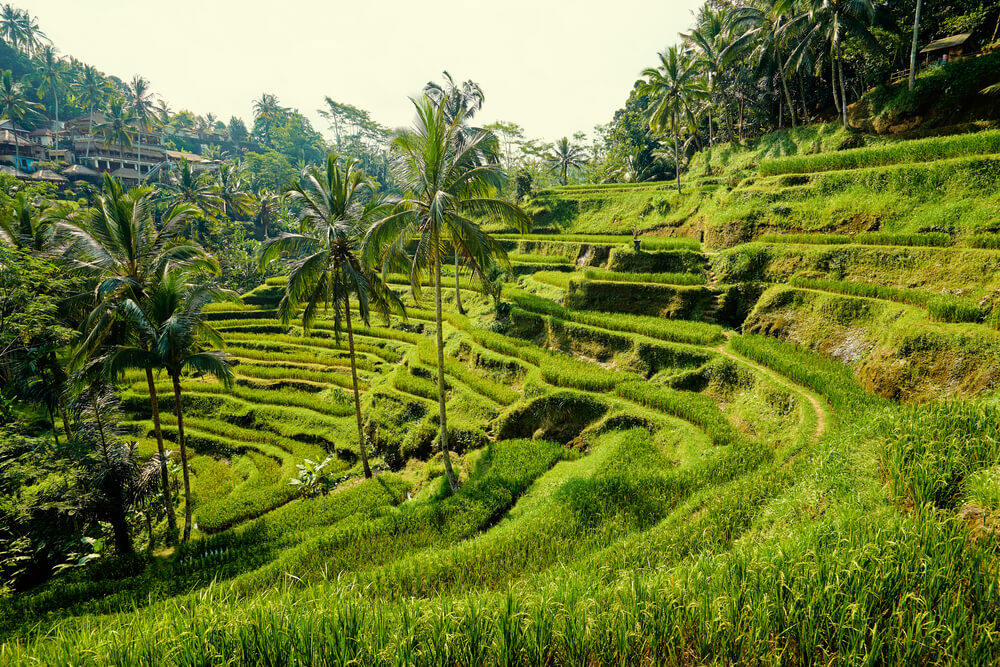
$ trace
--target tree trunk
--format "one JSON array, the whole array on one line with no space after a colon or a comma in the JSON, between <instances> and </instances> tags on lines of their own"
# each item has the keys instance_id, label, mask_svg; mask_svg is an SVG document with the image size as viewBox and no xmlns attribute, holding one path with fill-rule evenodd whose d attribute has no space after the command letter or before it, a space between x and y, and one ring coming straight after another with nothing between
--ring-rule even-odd
<instances>
[{"instance_id":1,"label":"tree trunk","mask_svg":"<svg viewBox=\"0 0 1000 667\"><path fill-rule=\"evenodd\" d=\"M174 390L175 412L177 419L179 445L180 449L185 500L185 520L182 538L182 542L187 542L190 538L192 526L192 512L189 477L183 421L183 412L181 400L181 388L178 375L171 375Z\"/></svg>"},{"instance_id":2,"label":"tree trunk","mask_svg":"<svg viewBox=\"0 0 1000 667\"><path fill-rule=\"evenodd\" d=\"M112 527L117 555L131 555L133 551L127 517L123 505L121 481L115 478L115 487L104 491L108 504L108 520ZM98 403L99 399L96 392L92 391L93 410L98 429L102 450L106 464L110 465L110 457L108 452L107 441Z\"/></svg>"},{"instance_id":3,"label":"tree trunk","mask_svg":"<svg viewBox=\"0 0 1000 667\"><path fill-rule=\"evenodd\" d=\"M461 301L461 295L459 273L459 255L457 247L454 248L455 270L455 285L456 303L457 309L460 314L465 315L466 313Z\"/></svg>"},{"instance_id":4,"label":"tree trunk","mask_svg":"<svg viewBox=\"0 0 1000 667\"><path fill-rule=\"evenodd\" d=\"M54 438L56 447L57 448L59 447L58 432L54 419L54 412L50 403L47 407L50 418L50 423Z\"/></svg>"},{"instance_id":5,"label":"tree trunk","mask_svg":"<svg viewBox=\"0 0 1000 667\"><path fill-rule=\"evenodd\" d=\"M359 449L362 460L365 478L372 478L372 473L368 459L364 433L356 368L355 351L352 326L350 301L348 296L345 300L345 318L348 335L349 351L356 418L359 442Z\"/></svg>"},{"instance_id":6,"label":"tree trunk","mask_svg":"<svg viewBox=\"0 0 1000 667\"><path fill-rule=\"evenodd\" d=\"M807 99L804 86L803 77L799 71L796 77L799 83L803 115L803 124L807 125L810 121L810 116L807 103Z\"/></svg>"},{"instance_id":7,"label":"tree trunk","mask_svg":"<svg viewBox=\"0 0 1000 667\"><path fill-rule=\"evenodd\" d=\"M675 130L673 138L674 142L676 185L678 194L682 193L681 184L681 176L680 174L681 170L679 154L679 143L677 130Z\"/></svg>"},{"instance_id":8,"label":"tree trunk","mask_svg":"<svg viewBox=\"0 0 1000 667\"><path fill-rule=\"evenodd\" d=\"M137 149L137 171L139 178L140 184L142 179L141 164L141 151L142 145L141 128L138 129L137 136L138 140Z\"/></svg>"},{"instance_id":9,"label":"tree trunk","mask_svg":"<svg viewBox=\"0 0 1000 667\"><path fill-rule=\"evenodd\" d=\"M448 448L447 437L446 399L445 390L443 339L442 297L441 288L441 260L438 239L435 237L434 254L436 325L437 361L438 362L437 375L440 428L440 444L447 478L452 492L457 492L459 488L459 483L453 471Z\"/></svg>"},{"instance_id":10,"label":"tree trunk","mask_svg":"<svg viewBox=\"0 0 1000 667\"><path fill-rule=\"evenodd\" d=\"M120 154L120 168L124 171L125 167L124 160L124 144L120 142L119 146Z\"/></svg>"},{"instance_id":11,"label":"tree trunk","mask_svg":"<svg viewBox=\"0 0 1000 667\"><path fill-rule=\"evenodd\" d=\"M786 103L789 109L791 125L793 129L796 128L796 116L794 104L787 84L784 67L783 66L779 68L779 74L781 81Z\"/></svg>"},{"instance_id":12,"label":"tree trunk","mask_svg":"<svg viewBox=\"0 0 1000 667\"><path fill-rule=\"evenodd\" d=\"M838 69L840 80L840 85L842 100L842 120L844 128L848 129L847 110L847 101L845 83L842 64L842 60L838 56Z\"/></svg>"},{"instance_id":13,"label":"tree trunk","mask_svg":"<svg viewBox=\"0 0 1000 667\"><path fill-rule=\"evenodd\" d=\"M917 62L917 53L922 0L917 0L916 5L912 40L910 56L910 67L908 84L908 88L911 92L915 86Z\"/></svg>"},{"instance_id":14,"label":"tree trunk","mask_svg":"<svg viewBox=\"0 0 1000 667\"><path fill-rule=\"evenodd\" d=\"M121 507L120 492L114 498L109 501L112 506L108 514L108 520L111 525L114 537L116 553L120 555L130 555L134 553L130 537L127 518Z\"/></svg>"},{"instance_id":15,"label":"tree trunk","mask_svg":"<svg viewBox=\"0 0 1000 667\"><path fill-rule=\"evenodd\" d=\"M837 92L836 59L835 53L831 48L831 87L835 105L838 116L840 116L841 112L840 98Z\"/></svg>"},{"instance_id":16,"label":"tree trunk","mask_svg":"<svg viewBox=\"0 0 1000 667\"><path fill-rule=\"evenodd\" d=\"M90 143L91 144L93 137L93 104L91 104L89 111L88 130L87 145L85 155L86 160L89 164Z\"/></svg>"},{"instance_id":17,"label":"tree trunk","mask_svg":"<svg viewBox=\"0 0 1000 667\"><path fill-rule=\"evenodd\" d=\"M151 368L146 368L146 376L149 393L152 416L160 461L161 484L163 488L165 507L168 522L169 540L173 541L176 537L177 526L169 482L166 453L163 442L158 401L153 375Z\"/></svg>"}]
</instances>

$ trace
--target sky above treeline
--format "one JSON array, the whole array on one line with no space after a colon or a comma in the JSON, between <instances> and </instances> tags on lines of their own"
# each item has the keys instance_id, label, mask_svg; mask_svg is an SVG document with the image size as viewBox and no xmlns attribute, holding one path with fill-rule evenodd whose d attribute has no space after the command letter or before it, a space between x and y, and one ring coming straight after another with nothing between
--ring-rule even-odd
<instances>
[{"instance_id":1,"label":"sky above treeline","mask_svg":"<svg viewBox=\"0 0 1000 667\"><path fill-rule=\"evenodd\" d=\"M267 92L276 94L283 105L300 109L321 132L328 128L317 112L326 96L368 110L376 121L393 128L410 124L413 114L408 97L418 94L428 80L440 81L444 69L458 81L473 79L482 85L487 100L478 122L501 120L518 122L529 136L551 140L607 122L624 103L642 68L656 64L656 53L678 40L678 33L689 28L700 0L509 0L487 3L476 0L373 0L366 2L307 0L94 0L13 0L36 16L42 29L61 51L126 80L141 73L175 111L212 112L226 122L233 114L250 121L252 100Z\"/></svg>"}]
</instances>

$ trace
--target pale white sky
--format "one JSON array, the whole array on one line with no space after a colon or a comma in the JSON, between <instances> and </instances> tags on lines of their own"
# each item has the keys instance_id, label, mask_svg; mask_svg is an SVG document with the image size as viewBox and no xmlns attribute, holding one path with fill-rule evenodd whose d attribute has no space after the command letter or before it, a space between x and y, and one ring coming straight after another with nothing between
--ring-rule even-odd
<instances>
[{"instance_id":1,"label":"pale white sky","mask_svg":"<svg viewBox=\"0 0 1000 667\"><path fill-rule=\"evenodd\" d=\"M12 0L38 17L41 27L64 55L70 55L126 80L138 72L150 80L154 93L166 99L174 111L186 108L200 115L210 111L226 122L232 114L251 120L251 101L265 91L275 93L283 105L299 108L321 132L328 129L316 113L326 95L368 110L377 121L392 128L410 124L413 112L407 97L418 93L427 80L441 80L440 72L446 68L456 80L472 79L482 84L487 102L477 121L509 120L521 124L529 136L551 140L607 122L624 101L642 68L656 64L656 52L677 41L677 33L689 28L700 0L507 0L491 3L448 0L361 0Z\"/></svg>"}]
</instances>

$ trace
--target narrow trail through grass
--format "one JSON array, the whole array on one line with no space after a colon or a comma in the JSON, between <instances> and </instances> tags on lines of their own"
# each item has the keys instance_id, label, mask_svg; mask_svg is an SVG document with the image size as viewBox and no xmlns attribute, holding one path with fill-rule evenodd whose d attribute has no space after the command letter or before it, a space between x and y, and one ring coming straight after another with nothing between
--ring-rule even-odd
<instances>
[{"instance_id":1,"label":"narrow trail through grass","mask_svg":"<svg viewBox=\"0 0 1000 667\"><path fill-rule=\"evenodd\" d=\"M816 418L815 432L812 439L813 443L818 442L827 429L829 424L834 418L833 410L825 400L809 390L777 372L737 354L728 347L730 338L735 334L727 329L723 334L727 337L725 342L714 348L716 352L767 377L779 385L806 399L810 406Z\"/></svg>"}]
</instances>

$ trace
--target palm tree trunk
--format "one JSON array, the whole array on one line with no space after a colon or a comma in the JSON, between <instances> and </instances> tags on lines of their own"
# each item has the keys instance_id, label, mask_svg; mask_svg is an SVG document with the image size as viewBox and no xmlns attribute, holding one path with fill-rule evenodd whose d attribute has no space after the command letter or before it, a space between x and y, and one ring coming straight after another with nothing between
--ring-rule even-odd
<instances>
[{"instance_id":1,"label":"palm tree trunk","mask_svg":"<svg viewBox=\"0 0 1000 667\"><path fill-rule=\"evenodd\" d=\"M50 402L47 407L50 418L50 423L54 438L56 447L59 448L58 431L54 419L54 412Z\"/></svg>"},{"instance_id":2,"label":"palm tree trunk","mask_svg":"<svg viewBox=\"0 0 1000 667\"><path fill-rule=\"evenodd\" d=\"M440 443L446 473L451 490L456 493L460 487L453 471L448 448L447 435L446 399L444 373L443 332L441 274L441 260L438 239L435 237L434 254L436 325L437 360L437 376L439 407L440 431Z\"/></svg>"},{"instance_id":3,"label":"palm tree trunk","mask_svg":"<svg viewBox=\"0 0 1000 667\"><path fill-rule=\"evenodd\" d=\"M176 520L170 488L166 454L163 442L157 393L151 368L146 368L146 375L151 407L152 416L160 461L161 482L163 487L164 499L170 537L170 541L176 539Z\"/></svg>"},{"instance_id":4,"label":"palm tree trunk","mask_svg":"<svg viewBox=\"0 0 1000 667\"><path fill-rule=\"evenodd\" d=\"M848 128L847 111L847 101L845 83L842 64L842 59L838 57L838 67L840 82L840 87L842 99L842 120L844 128Z\"/></svg>"},{"instance_id":5,"label":"palm tree trunk","mask_svg":"<svg viewBox=\"0 0 1000 667\"><path fill-rule=\"evenodd\" d=\"M137 171L139 178L140 183L142 179L141 166L141 150L142 146L141 127L137 134L138 139L137 150Z\"/></svg>"},{"instance_id":6,"label":"palm tree trunk","mask_svg":"<svg viewBox=\"0 0 1000 667\"><path fill-rule=\"evenodd\" d=\"M795 107L787 84L784 66L779 66L779 74L784 92L785 99L790 113L791 125L793 129L796 127L796 118Z\"/></svg>"},{"instance_id":7,"label":"palm tree trunk","mask_svg":"<svg viewBox=\"0 0 1000 667\"><path fill-rule=\"evenodd\" d=\"M912 91L915 86L917 59L917 54L920 20L922 4L922 0L917 0L916 6L910 57L910 67L908 85L908 89ZM998 25L1000 25L1000 17L998 17Z\"/></svg>"},{"instance_id":8,"label":"palm tree trunk","mask_svg":"<svg viewBox=\"0 0 1000 667\"><path fill-rule=\"evenodd\" d=\"M119 146L120 154L120 168L124 171L125 166L124 163L124 144L120 142Z\"/></svg>"},{"instance_id":9,"label":"palm tree trunk","mask_svg":"<svg viewBox=\"0 0 1000 667\"><path fill-rule=\"evenodd\" d=\"M114 487L105 491L106 498L109 505L108 510L108 520L112 527L117 555L129 555L133 553L133 548L130 536L127 517L123 505L121 484L116 482ZM106 463L110 464L110 460L104 426L101 418L97 394L92 392L93 411L98 429L102 450Z\"/></svg>"},{"instance_id":10,"label":"palm tree trunk","mask_svg":"<svg viewBox=\"0 0 1000 667\"><path fill-rule=\"evenodd\" d=\"M178 431L185 499L185 523L181 542L187 542L190 538L192 526L192 511L189 475L183 421L183 411L181 399L181 388L178 375L171 375L174 390L175 412L177 419Z\"/></svg>"},{"instance_id":11,"label":"palm tree trunk","mask_svg":"<svg viewBox=\"0 0 1000 667\"><path fill-rule=\"evenodd\" d=\"M457 309L460 314L465 315L466 313L461 301L459 270L459 255L457 247L454 249L455 271L455 285L456 303Z\"/></svg>"},{"instance_id":12,"label":"palm tree trunk","mask_svg":"<svg viewBox=\"0 0 1000 667\"><path fill-rule=\"evenodd\" d=\"M677 131L675 129L673 137L675 160L675 171L677 191L680 195L682 191L681 186L681 170L679 154L679 143Z\"/></svg>"},{"instance_id":13,"label":"palm tree trunk","mask_svg":"<svg viewBox=\"0 0 1000 667\"><path fill-rule=\"evenodd\" d=\"M89 164L90 145L93 139L93 117L94 109L93 104L90 105L89 114L88 128L87 145L85 155L86 160ZM88 167L90 166L88 163Z\"/></svg>"},{"instance_id":14,"label":"palm tree trunk","mask_svg":"<svg viewBox=\"0 0 1000 667\"><path fill-rule=\"evenodd\" d=\"M836 62L835 53L831 48L831 88L838 117L841 113L840 99L837 91Z\"/></svg>"},{"instance_id":15,"label":"palm tree trunk","mask_svg":"<svg viewBox=\"0 0 1000 667\"><path fill-rule=\"evenodd\" d=\"M15 146L15 176L20 167L18 136L12 130L13 138Z\"/></svg>"},{"instance_id":16,"label":"palm tree trunk","mask_svg":"<svg viewBox=\"0 0 1000 667\"><path fill-rule=\"evenodd\" d=\"M355 351L351 318L351 310L349 297L345 299L345 318L348 335L349 351L351 366L352 383L354 396L355 412L357 424L359 443L359 449L361 456L365 478L372 478L372 472L368 460L364 434L356 367Z\"/></svg>"}]
</instances>

